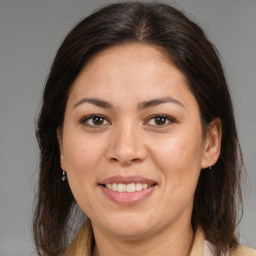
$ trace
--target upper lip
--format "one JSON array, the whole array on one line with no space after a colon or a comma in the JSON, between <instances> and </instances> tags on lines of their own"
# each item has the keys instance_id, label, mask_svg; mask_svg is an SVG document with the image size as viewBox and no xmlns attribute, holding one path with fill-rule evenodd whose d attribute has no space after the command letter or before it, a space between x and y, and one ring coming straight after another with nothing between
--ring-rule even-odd
<instances>
[{"instance_id":1,"label":"upper lip","mask_svg":"<svg viewBox=\"0 0 256 256\"><path fill-rule=\"evenodd\" d=\"M149 185L153 185L157 183L156 181L140 176L134 175L130 176L112 176L107 178L100 181L99 184L105 185L106 184L120 183L124 184L135 183L144 183Z\"/></svg>"}]
</instances>

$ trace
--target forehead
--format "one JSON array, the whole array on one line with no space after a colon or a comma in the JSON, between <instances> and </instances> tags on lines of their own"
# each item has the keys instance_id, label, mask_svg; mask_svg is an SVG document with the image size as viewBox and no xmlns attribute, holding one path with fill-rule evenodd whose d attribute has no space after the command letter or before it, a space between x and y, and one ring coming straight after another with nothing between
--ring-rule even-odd
<instances>
[{"instance_id":1,"label":"forehead","mask_svg":"<svg viewBox=\"0 0 256 256\"><path fill-rule=\"evenodd\" d=\"M179 98L183 97L185 101L186 95L193 96L190 91L184 74L175 66L167 54L158 48L152 46L141 44L130 44L126 45L115 46L102 51L91 59L80 73L73 84L70 93L70 97L77 99L83 95L90 97L119 98L125 99L129 97L143 101L156 96L159 97L174 96Z\"/></svg>"},{"instance_id":2,"label":"forehead","mask_svg":"<svg viewBox=\"0 0 256 256\"><path fill-rule=\"evenodd\" d=\"M176 68L170 57L164 50L159 47L143 44L137 43L132 44L126 44L114 46L108 48L100 52L93 57L87 64L84 69L89 70L93 69L97 69L97 71L106 71L110 74L113 72L120 70L124 71L125 68L126 73L133 73L134 75L140 73L141 76L146 72L150 71L150 69L155 72L162 70L164 71L164 67L168 70L171 66ZM180 72L182 76L184 75ZM143 64L143 66L139 65Z\"/></svg>"}]
</instances>

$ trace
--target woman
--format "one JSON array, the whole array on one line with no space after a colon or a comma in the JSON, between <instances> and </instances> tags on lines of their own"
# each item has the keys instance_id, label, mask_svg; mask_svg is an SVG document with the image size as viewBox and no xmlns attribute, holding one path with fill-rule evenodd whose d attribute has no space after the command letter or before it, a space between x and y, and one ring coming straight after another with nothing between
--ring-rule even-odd
<instances>
[{"instance_id":1,"label":"woman","mask_svg":"<svg viewBox=\"0 0 256 256\"><path fill-rule=\"evenodd\" d=\"M38 199L34 217L34 238L39 255L91 255L95 256L136 255L256 255L255 251L239 245L236 233L238 202L241 202L240 179L242 160L231 101L223 71L215 49L198 26L173 7L160 3L127 2L108 6L94 13L79 23L66 37L54 60L44 92L41 113L39 117L37 135L41 152L41 160ZM81 220L76 214L77 204L88 217L73 240L73 234Z\"/></svg>"}]
</instances>

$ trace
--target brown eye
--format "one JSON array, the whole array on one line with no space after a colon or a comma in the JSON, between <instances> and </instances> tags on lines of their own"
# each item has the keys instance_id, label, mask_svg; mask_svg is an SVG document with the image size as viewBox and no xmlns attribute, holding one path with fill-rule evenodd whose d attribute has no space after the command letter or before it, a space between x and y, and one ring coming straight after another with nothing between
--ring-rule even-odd
<instances>
[{"instance_id":1,"label":"brown eye","mask_svg":"<svg viewBox=\"0 0 256 256\"><path fill-rule=\"evenodd\" d=\"M109 125L110 123L111 122L107 121L105 117L100 115L90 115L92 116L88 116L82 119L80 123L86 126L95 128L105 125Z\"/></svg>"},{"instance_id":2,"label":"brown eye","mask_svg":"<svg viewBox=\"0 0 256 256\"><path fill-rule=\"evenodd\" d=\"M95 116L97 117L93 117L92 120L93 124L96 125L102 125L104 123L104 119L105 118L101 117Z\"/></svg>"},{"instance_id":3,"label":"brown eye","mask_svg":"<svg viewBox=\"0 0 256 256\"><path fill-rule=\"evenodd\" d=\"M155 119L155 123L158 125L165 125L167 120L166 117L156 117Z\"/></svg>"},{"instance_id":4,"label":"brown eye","mask_svg":"<svg viewBox=\"0 0 256 256\"><path fill-rule=\"evenodd\" d=\"M151 117L148 122L149 125L154 126L165 126L170 124L174 122L174 119L169 116L165 115L156 115L152 117Z\"/></svg>"}]
</instances>

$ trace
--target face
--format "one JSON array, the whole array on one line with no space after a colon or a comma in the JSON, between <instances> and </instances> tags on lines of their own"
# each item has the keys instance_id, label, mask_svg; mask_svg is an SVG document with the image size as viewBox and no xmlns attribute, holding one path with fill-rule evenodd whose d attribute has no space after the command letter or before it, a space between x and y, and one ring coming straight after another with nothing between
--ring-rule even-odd
<instances>
[{"instance_id":1,"label":"face","mask_svg":"<svg viewBox=\"0 0 256 256\"><path fill-rule=\"evenodd\" d=\"M151 46L137 45L118 46L104 50L91 60L82 71L73 84L69 95L65 113L63 126L59 134L59 139L61 154L61 166L67 173L68 181L75 199L86 214L91 220L94 228L106 233L130 238L154 235L164 230L179 228L183 225L189 225L191 216L194 194L201 168L206 167L206 140L203 136L198 105L195 98L189 89L185 77L161 51Z\"/></svg>"}]
</instances>

